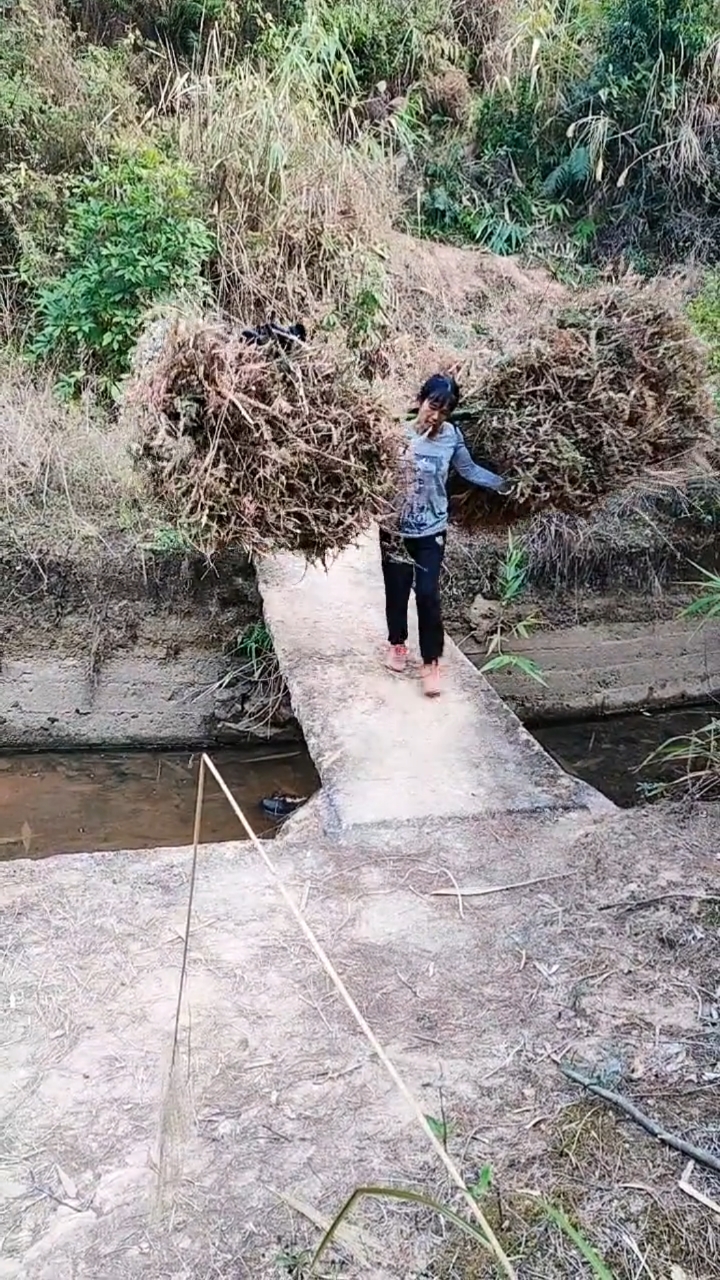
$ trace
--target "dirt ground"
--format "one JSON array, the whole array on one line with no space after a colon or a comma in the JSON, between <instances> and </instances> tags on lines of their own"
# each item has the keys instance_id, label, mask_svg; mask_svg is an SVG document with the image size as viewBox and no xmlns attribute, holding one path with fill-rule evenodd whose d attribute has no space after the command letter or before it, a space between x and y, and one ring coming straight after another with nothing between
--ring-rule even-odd
<instances>
[{"instance_id":1,"label":"dirt ground","mask_svg":"<svg viewBox=\"0 0 720 1280\"><path fill-rule=\"evenodd\" d=\"M139 642L163 647L170 658L185 647L207 645L208 630L221 644L261 617L261 607L252 566L241 551L228 551L211 562L205 556L188 550L142 551L126 541L82 554L13 554L0 546L0 649L4 656L51 652L76 656L93 651L95 661Z\"/></svg>"},{"instance_id":2,"label":"dirt ground","mask_svg":"<svg viewBox=\"0 0 720 1280\"><path fill-rule=\"evenodd\" d=\"M567 289L541 268L522 267L515 258L499 257L487 252L418 240L395 231L388 238L387 256L392 303L389 309L389 333L383 345L391 371L382 391L397 413L412 403L423 380L433 372L463 364L469 356L491 356L497 352L497 331L538 316L567 295Z\"/></svg>"},{"instance_id":3,"label":"dirt ground","mask_svg":"<svg viewBox=\"0 0 720 1280\"><path fill-rule=\"evenodd\" d=\"M188 850L76 856L0 868L2 983L0 1277L4 1280L226 1280L306 1277L305 1252L320 1236L308 1215L325 1221L358 1184L414 1186L453 1201L437 1158L304 941L251 847L237 844L202 849L188 953L188 981L173 1081L167 1084L183 946L190 866ZM364 833L337 848L316 836L310 807L273 847L280 870L357 1001L469 1181L490 1164L495 1182L483 1202L521 1277L573 1280L593 1274L574 1245L548 1221L536 1192L564 1210L605 1259L616 1280L708 1280L717 1275L720 1218L677 1187L686 1161L564 1079L555 1060L570 1061L602 1079L686 1140L720 1154L720 914L716 808L637 810L604 818L519 816ZM375 1201L353 1215L363 1234L320 1266L320 1276L466 1280L495 1274L482 1251L427 1209ZM453 888L501 885L537 876L545 882L488 896L458 898ZM720 1176L694 1168L692 1182L718 1203Z\"/></svg>"}]
</instances>

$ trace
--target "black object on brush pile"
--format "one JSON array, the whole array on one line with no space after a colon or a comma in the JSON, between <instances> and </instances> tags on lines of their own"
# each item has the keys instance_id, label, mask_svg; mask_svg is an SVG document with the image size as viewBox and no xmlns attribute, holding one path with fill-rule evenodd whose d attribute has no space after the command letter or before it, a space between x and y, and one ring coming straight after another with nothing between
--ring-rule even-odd
<instances>
[{"instance_id":1,"label":"black object on brush pile","mask_svg":"<svg viewBox=\"0 0 720 1280\"><path fill-rule=\"evenodd\" d=\"M141 454L157 496L179 521L197 533L198 543L210 552L234 543L252 553L295 552L319 561L349 545L371 522L384 514L395 487L399 438L377 401L359 386L350 361L321 346L291 342L292 352L276 341L250 342L245 334L223 323L178 322L165 331L161 347L138 373L128 395L130 403L141 408L143 439Z\"/></svg>"},{"instance_id":2,"label":"black object on brush pile","mask_svg":"<svg viewBox=\"0 0 720 1280\"><path fill-rule=\"evenodd\" d=\"M567 308L511 354L484 373L466 375L463 408L455 415L477 462L485 463L514 482L515 492L509 500L455 482L454 519L470 529L516 519L549 509L586 515L608 495L623 488L648 469L677 461L699 444L713 447L714 406L708 391L706 355L683 317L653 295L600 289L574 309Z\"/></svg>"},{"instance_id":3,"label":"black object on brush pile","mask_svg":"<svg viewBox=\"0 0 720 1280\"><path fill-rule=\"evenodd\" d=\"M273 319L254 328L246 328L242 330L242 337L251 345L262 346L275 342L283 351L290 351L300 343L305 343L307 339L307 333L305 327L300 321L285 327L278 325Z\"/></svg>"}]
</instances>

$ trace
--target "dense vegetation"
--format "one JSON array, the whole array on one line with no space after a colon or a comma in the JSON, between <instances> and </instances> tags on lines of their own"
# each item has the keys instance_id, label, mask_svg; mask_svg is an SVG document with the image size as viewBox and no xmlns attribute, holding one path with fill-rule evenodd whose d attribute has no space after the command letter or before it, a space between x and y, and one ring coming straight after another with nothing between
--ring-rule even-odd
<instances>
[{"instance_id":1,"label":"dense vegetation","mask_svg":"<svg viewBox=\"0 0 720 1280\"><path fill-rule=\"evenodd\" d=\"M618 258L643 273L687 257L710 264L720 257L720 56L718 0L355 0L84 0L0 0L0 271L5 339L61 371L62 386L73 391L91 374L110 390L123 370L143 318L156 300L208 292L250 320L270 309L303 309L345 329L350 344L360 348L382 316L382 232L392 221L422 236L481 245L500 253L524 251L574 275ZM711 284L698 313L707 330L717 324L717 287Z\"/></svg>"}]
</instances>

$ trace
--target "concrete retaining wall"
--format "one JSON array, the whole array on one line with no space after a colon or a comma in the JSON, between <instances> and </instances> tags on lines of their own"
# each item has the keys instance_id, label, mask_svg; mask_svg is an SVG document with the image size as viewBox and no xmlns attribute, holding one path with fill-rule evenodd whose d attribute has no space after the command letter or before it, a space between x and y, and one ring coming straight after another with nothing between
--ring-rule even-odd
<instances>
[{"instance_id":1,"label":"concrete retaining wall","mask_svg":"<svg viewBox=\"0 0 720 1280\"><path fill-rule=\"evenodd\" d=\"M262 692L243 680L226 689L217 686L229 667L221 649L195 644L174 655L159 647L137 644L107 658L94 673L87 660L48 648L6 658L0 670L0 749L22 749L190 745L244 741L260 735L247 725L263 719ZM495 689L523 719L533 722L702 700L720 693L720 624L708 624L702 628L678 622L661 622L646 627L631 623L574 627L513 643L513 649L537 661L548 685L542 686L514 671L491 678ZM271 737L294 737L298 732L286 705L266 734ZM470 641L464 647L474 664L481 666L486 654Z\"/></svg>"},{"instance_id":2,"label":"concrete retaining wall","mask_svg":"<svg viewBox=\"0 0 720 1280\"><path fill-rule=\"evenodd\" d=\"M514 670L492 675L492 684L521 717L529 721L618 712L640 707L662 707L703 700L720 694L720 623L716 622L660 621L652 623L629 622L576 626L552 632L539 632L525 641L513 640L506 648L532 659L541 667L546 687ZM471 640L462 647L478 667L485 661L485 650Z\"/></svg>"},{"instance_id":3,"label":"concrete retaining wall","mask_svg":"<svg viewBox=\"0 0 720 1280\"><path fill-rule=\"evenodd\" d=\"M88 674L87 662L50 655L7 661L0 677L0 745L20 748L114 746L197 743L210 741L216 721L215 699L209 691L221 676L220 656L206 653L186 654L170 662L148 655L134 654L109 659L97 675Z\"/></svg>"},{"instance_id":4,"label":"concrete retaining wall","mask_svg":"<svg viewBox=\"0 0 720 1280\"><path fill-rule=\"evenodd\" d=\"M287 705L279 708L272 724L267 724L268 692L277 704L277 681L269 690L247 673L248 663L237 655L237 640L262 617L253 568L241 555L229 555L211 564L203 556L178 554L146 556L144 563L129 553L123 559L117 551L105 560L45 562L0 561L0 749L193 745L237 742L296 733Z\"/></svg>"}]
</instances>

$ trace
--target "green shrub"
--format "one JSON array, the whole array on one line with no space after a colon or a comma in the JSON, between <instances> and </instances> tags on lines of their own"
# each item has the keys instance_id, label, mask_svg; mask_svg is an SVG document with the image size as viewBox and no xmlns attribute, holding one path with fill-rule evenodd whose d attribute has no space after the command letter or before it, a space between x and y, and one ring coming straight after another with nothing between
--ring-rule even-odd
<instances>
[{"instance_id":1,"label":"green shrub","mask_svg":"<svg viewBox=\"0 0 720 1280\"><path fill-rule=\"evenodd\" d=\"M192 56L200 46L204 37L214 24L221 22L227 17L230 6L227 0L162 0L160 4L152 5L142 4L141 9L144 18L151 21L157 35L184 56Z\"/></svg>"},{"instance_id":2,"label":"green shrub","mask_svg":"<svg viewBox=\"0 0 720 1280\"><path fill-rule=\"evenodd\" d=\"M516 253L521 249L530 228L533 213L531 201L524 210L518 207L527 197L519 190L496 200L490 190L487 194L482 169L467 158L460 143L430 151L425 158L420 175L421 187L411 206L415 214L414 227L417 233L428 238L463 244L479 244L498 254Z\"/></svg>"},{"instance_id":3,"label":"green shrub","mask_svg":"<svg viewBox=\"0 0 720 1280\"><path fill-rule=\"evenodd\" d=\"M93 160L107 155L116 136L135 127L145 109L141 106L139 91L130 78L132 55L127 46L110 49L76 43L66 23L53 18L43 26L32 7L21 6L14 13L13 21L0 29L0 273L12 286L4 291L4 326L21 334L27 325L29 301L27 286L54 276L62 239L69 191L80 174L92 170Z\"/></svg>"},{"instance_id":4,"label":"green shrub","mask_svg":"<svg viewBox=\"0 0 720 1280\"><path fill-rule=\"evenodd\" d=\"M513 166L516 173L522 173L524 179L536 179L544 169L551 167L554 158L548 151L548 114L529 77L523 75L509 87L501 84L479 98L473 116L473 136L478 153L487 164Z\"/></svg>"},{"instance_id":5,"label":"green shrub","mask_svg":"<svg viewBox=\"0 0 720 1280\"><path fill-rule=\"evenodd\" d=\"M688 313L692 322L700 335L707 343L710 349L710 367L715 373L720 373L720 273L710 272L706 278L701 291L690 303Z\"/></svg>"},{"instance_id":6,"label":"green shrub","mask_svg":"<svg viewBox=\"0 0 720 1280\"><path fill-rule=\"evenodd\" d=\"M90 47L69 69L69 85L67 98L53 93L33 79L32 67L9 76L0 68L0 165L24 165L48 173L65 174L69 171L78 172L90 166L93 152L107 149L112 135L140 115L137 89L125 77L122 57L111 51Z\"/></svg>"},{"instance_id":7,"label":"green shrub","mask_svg":"<svg viewBox=\"0 0 720 1280\"><path fill-rule=\"evenodd\" d=\"M95 159L107 154L114 137L138 123L141 113L139 93L130 76L134 56L128 45L108 50L79 40L51 0L20 0L4 7L0 0L0 277L3 281L3 330L18 339L26 332L32 293L39 279L48 279L54 274L63 232L68 193L78 175L90 170Z\"/></svg>"},{"instance_id":8,"label":"green shrub","mask_svg":"<svg viewBox=\"0 0 720 1280\"><path fill-rule=\"evenodd\" d=\"M146 310L153 302L186 290L197 291L203 289L201 271L213 248L213 238L197 214L197 201L188 170L150 150L96 166L92 175L79 181L68 205L65 231L61 246L65 266L55 279L37 291L37 310L39 325L33 348L35 356L54 359L64 371L63 386L75 389L90 372L99 375L109 385L122 375Z\"/></svg>"},{"instance_id":9,"label":"green shrub","mask_svg":"<svg viewBox=\"0 0 720 1280\"><path fill-rule=\"evenodd\" d=\"M28 287L33 291L39 280L50 278L56 269L59 243L65 218L69 189L73 180L70 175L52 174L20 164L6 166L0 177L0 272L14 281L23 294Z\"/></svg>"},{"instance_id":10,"label":"green shrub","mask_svg":"<svg viewBox=\"0 0 720 1280\"><path fill-rule=\"evenodd\" d=\"M640 67L661 57L669 63L682 64L697 58L717 34L717 5L714 0L606 0L604 30L601 34L600 48L619 75L634 76Z\"/></svg>"},{"instance_id":11,"label":"green shrub","mask_svg":"<svg viewBox=\"0 0 720 1280\"><path fill-rule=\"evenodd\" d=\"M480 245L499 255L515 254L523 250L536 229L568 219L567 190L543 185L534 123L526 103L521 100L516 114L508 93L482 99L477 112L475 155L457 136L449 141L447 135L430 133L425 143L419 167L419 190L413 194L411 223L419 234L432 238ZM521 121L529 122L526 130Z\"/></svg>"},{"instance_id":12,"label":"green shrub","mask_svg":"<svg viewBox=\"0 0 720 1280\"><path fill-rule=\"evenodd\" d=\"M476 242L479 237L479 229L482 212L482 201L473 180L473 167L466 157L461 142L429 148L422 162L419 176L420 188L412 201L411 210L416 207L416 232L429 238L461 242Z\"/></svg>"},{"instance_id":13,"label":"green shrub","mask_svg":"<svg viewBox=\"0 0 720 1280\"><path fill-rule=\"evenodd\" d=\"M251 2L237 5L230 0L132 0L64 0L64 7L72 23L94 42L114 42L131 30L137 31L144 39L167 44L176 54L189 58L196 53L205 38L216 24L231 25L237 14L259 7Z\"/></svg>"}]
</instances>

